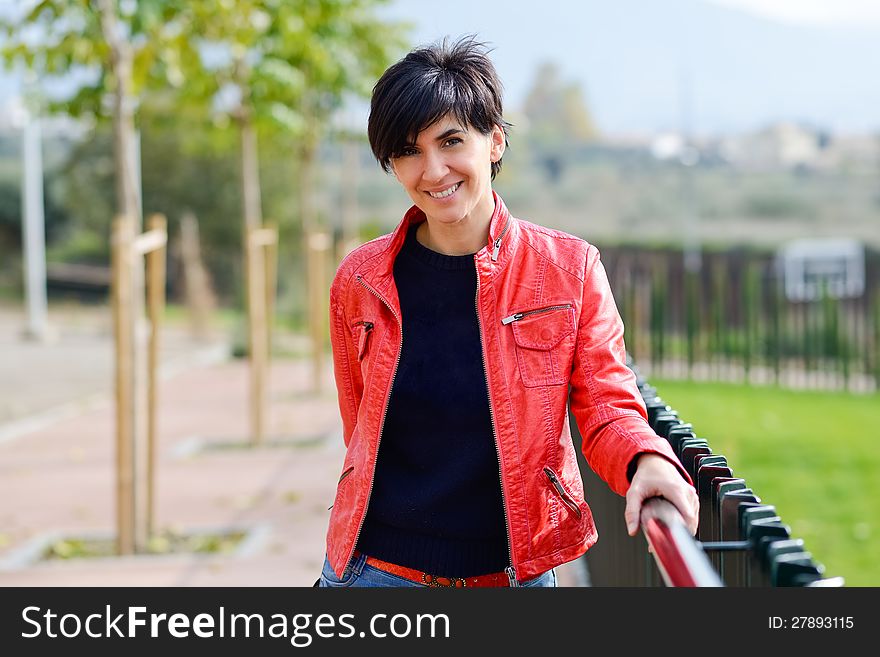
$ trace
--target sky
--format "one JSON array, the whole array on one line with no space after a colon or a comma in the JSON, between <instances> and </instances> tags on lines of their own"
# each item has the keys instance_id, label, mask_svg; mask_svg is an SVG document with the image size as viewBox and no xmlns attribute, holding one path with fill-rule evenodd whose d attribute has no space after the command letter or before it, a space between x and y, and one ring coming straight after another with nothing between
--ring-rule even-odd
<instances>
[{"instance_id":1,"label":"sky","mask_svg":"<svg viewBox=\"0 0 880 657\"><path fill-rule=\"evenodd\" d=\"M501 0L497 1L443 0L442 11L426 0L394 0L388 10L389 17L412 22L415 43L429 43L441 37L475 33L493 48L492 56L505 86L505 106L508 111L522 106L540 63L557 63L564 80L579 83L601 133L635 135L683 130L702 135L733 134L762 129L772 122L790 121L837 133L860 134L880 131L880 85L876 85L876 63L880 61L880 1L828 0L618 0Z\"/></svg>"},{"instance_id":2,"label":"sky","mask_svg":"<svg viewBox=\"0 0 880 657\"><path fill-rule=\"evenodd\" d=\"M427 43L441 36L475 32L495 48L492 54L505 85L507 110L521 106L539 64L550 60L559 64L564 79L580 83L600 130L606 134L674 131L682 127L686 114L695 133L735 133L759 129L772 121L789 120L842 132L877 132L880 128L880 88L873 82L880 57L880 0L593 0L445 0L440 4L425 0L392 0L387 15L415 23L414 42ZM9 108L20 86L15 76L0 70L0 125L8 122ZM1 16L20 0L0 0Z\"/></svg>"},{"instance_id":3,"label":"sky","mask_svg":"<svg viewBox=\"0 0 880 657\"><path fill-rule=\"evenodd\" d=\"M853 27L870 25L880 27L880 1L876 0L704 0L711 3L734 8L775 20L797 24L823 25L828 26L832 25Z\"/></svg>"}]
</instances>

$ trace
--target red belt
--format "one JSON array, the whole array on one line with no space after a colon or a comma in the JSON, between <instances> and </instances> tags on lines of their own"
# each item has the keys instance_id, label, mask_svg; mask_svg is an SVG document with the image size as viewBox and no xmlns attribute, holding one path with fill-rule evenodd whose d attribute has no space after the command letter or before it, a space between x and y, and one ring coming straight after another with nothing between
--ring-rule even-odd
<instances>
[{"instance_id":1,"label":"red belt","mask_svg":"<svg viewBox=\"0 0 880 657\"><path fill-rule=\"evenodd\" d=\"M454 588L475 587L510 587L509 579L507 574L502 572L464 578L457 578L434 575L421 571L383 561L371 556L367 556L366 564L383 571L418 583L433 587L450 587ZM356 551L355 556L361 554Z\"/></svg>"}]
</instances>

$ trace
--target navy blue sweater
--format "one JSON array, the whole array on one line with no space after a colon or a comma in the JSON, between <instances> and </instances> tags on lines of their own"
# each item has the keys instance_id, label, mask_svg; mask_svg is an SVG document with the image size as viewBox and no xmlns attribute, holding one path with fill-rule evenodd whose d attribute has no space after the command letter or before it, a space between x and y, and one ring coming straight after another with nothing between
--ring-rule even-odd
<instances>
[{"instance_id":1,"label":"navy blue sweater","mask_svg":"<svg viewBox=\"0 0 880 657\"><path fill-rule=\"evenodd\" d=\"M510 565L497 453L493 435L476 308L476 273L473 255L449 256L432 251L416 241L414 225L394 263L394 278L399 294L403 326L402 355L395 377L380 443L376 472L367 515L357 544L360 551L383 560L442 576L466 577L500 571Z\"/></svg>"}]
</instances>

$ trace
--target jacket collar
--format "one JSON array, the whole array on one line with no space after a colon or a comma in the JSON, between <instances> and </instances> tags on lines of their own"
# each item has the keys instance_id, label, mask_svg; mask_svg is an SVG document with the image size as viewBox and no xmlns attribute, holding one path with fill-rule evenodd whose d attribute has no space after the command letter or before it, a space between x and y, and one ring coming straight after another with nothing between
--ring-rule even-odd
<instances>
[{"instance_id":1,"label":"jacket collar","mask_svg":"<svg viewBox=\"0 0 880 657\"><path fill-rule=\"evenodd\" d=\"M426 221L426 215L414 204L405 214L402 220L391 234L385 249L374 258L367 261L360 267L358 275L379 293L387 294L393 283L393 267L395 258L402 248L410 227ZM493 189L492 193L495 205L489 228L487 243L476 255L479 269L487 263L489 267L503 265L511 251L516 221L510 214L500 196Z\"/></svg>"}]
</instances>

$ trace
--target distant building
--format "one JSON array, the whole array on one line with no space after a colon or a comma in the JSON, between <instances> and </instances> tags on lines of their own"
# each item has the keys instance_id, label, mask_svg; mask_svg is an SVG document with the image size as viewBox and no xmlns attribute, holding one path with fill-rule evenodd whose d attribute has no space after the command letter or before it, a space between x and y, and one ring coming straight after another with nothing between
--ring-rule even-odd
<instances>
[{"instance_id":1,"label":"distant building","mask_svg":"<svg viewBox=\"0 0 880 657\"><path fill-rule=\"evenodd\" d=\"M778 254L778 261L783 274L786 297L792 301L807 301L820 299L824 289L826 294L833 298L851 298L863 296L865 285L865 255L864 246L856 240L846 239L804 239L791 242L782 247Z\"/></svg>"},{"instance_id":2,"label":"distant building","mask_svg":"<svg viewBox=\"0 0 880 657\"><path fill-rule=\"evenodd\" d=\"M786 169L801 166L812 167L818 165L821 152L828 142L827 136L822 132L787 122L781 122L769 126L758 132L725 139L720 144L721 153L728 162L743 169L762 170Z\"/></svg>"},{"instance_id":3,"label":"distant building","mask_svg":"<svg viewBox=\"0 0 880 657\"><path fill-rule=\"evenodd\" d=\"M830 138L827 146L823 151L817 163L820 169L856 172L875 172L880 161L880 137L872 135L835 135Z\"/></svg>"}]
</instances>

